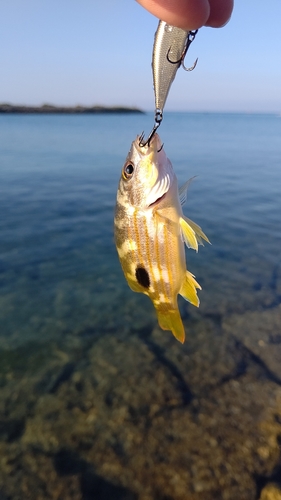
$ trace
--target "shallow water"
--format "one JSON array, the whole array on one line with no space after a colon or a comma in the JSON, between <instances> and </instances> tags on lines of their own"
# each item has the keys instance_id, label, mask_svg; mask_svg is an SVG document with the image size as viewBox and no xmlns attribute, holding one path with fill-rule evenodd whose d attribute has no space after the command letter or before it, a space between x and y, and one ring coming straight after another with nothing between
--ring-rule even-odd
<instances>
[{"instance_id":1,"label":"shallow water","mask_svg":"<svg viewBox=\"0 0 281 500\"><path fill-rule=\"evenodd\" d=\"M116 191L122 165L133 138L144 129L148 133L153 115L41 116L24 115L0 116L0 438L5 463L17 463L24 456L27 463L19 475L21 492L37 491L32 498L58 498L57 488L62 484L62 498L92 498L101 487L98 498L212 498L219 492L221 498L237 498L238 489L226 486L217 478L216 487L191 469L197 467L193 442L187 442L186 474L182 471L176 480L177 454L160 474L156 490L152 485L155 472L140 477L149 466L144 464L156 460L153 439L159 445L161 439L154 430L146 450L144 445L135 466L134 457L143 439L144 425L166 427L167 421L174 422L173 439L166 436L164 455L178 448L174 443L182 419L194 419L198 399L205 405L210 380L216 388L224 380L230 383L239 376L249 378L247 387L255 387L249 399L255 399L266 379L279 392L279 372L269 364L271 358L256 350L273 334L275 354L280 348L278 338L278 305L281 303L280 244L281 244L281 116L241 114L166 113L161 129L165 150L174 167L180 184L188 178L197 175L189 190L185 213L203 227L213 246L200 247L199 254L187 250L188 266L204 289L200 292L201 305L199 311L180 299L180 305L187 332L187 342L183 348L167 332L160 332L152 304L142 295L131 292L122 274L113 241L113 218ZM268 476L279 461L271 449L263 465L249 466L249 478ZM18 498L8 479L10 473L17 474L11 464L0 473L4 498ZM39 450L42 470L41 487L36 470L27 472L29 462L35 467L34 450ZM245 499L257 498L259 485L254 481L248 492L238 493ZM59 416L50 435L46 405ZM241 473L233 466L223 474L226 485ZM65 437L60 429L71 424L77 437ZM268 325L255 339L251 336L264 321ZM205 437L208 425L204 422L195 428ZM91 432L86 425L94 421L100 430ZM251 427L249 422L241 433L246 440ZM254 325L245 341L240 332ZM261 404L260 414L271 405L267 399ZM241 459L244 469L247 468L240 455L234 452L235 463ZM252 421L246 409L241 410L246 420ZM205 468L209 470L211 458L205 457ZM224 404L232 390L220 397ZM65 475L62 469L67 463L71 470ZM268 310L275 314L272 325ZM84 387L72 395L73 387ZM73 458L72 470L67 458ZM73 494L68 482L73 481ZM121 437L127 427L128 435ZM47 480L51 476L52 489Z\"/></svg>"}]
</instances>

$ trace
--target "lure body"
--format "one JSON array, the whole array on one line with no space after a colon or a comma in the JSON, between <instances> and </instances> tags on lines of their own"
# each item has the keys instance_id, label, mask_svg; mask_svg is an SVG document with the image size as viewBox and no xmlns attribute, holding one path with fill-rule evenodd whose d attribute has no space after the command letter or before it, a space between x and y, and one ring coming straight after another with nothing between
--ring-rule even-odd
<instances>
[{"instance_id":1,"label":"lure body","mask_svg":"<svg viewBox=\"0 0 281 500\"><path fill-rule=\"evenodd\" d=\"M160 21L155 36L153 51L152 64L153 80L155 96L155 108L163 112L167 97L171 86L177 71L181 64L183 55L185 51L187 43L187 39L189 32L173 26L169 25L163 21Z\"/></svg>"},{"instance_id":2,"label":"lure body","mask_svg":"<svg viewBox=\"0 0 281 500\"><path fill-rule=\"evenodd\" d=\"M190 68L186 68L184 64L184 59L188 49L195 37L198 30L194 31L188 31L169 25L163 21L160 21L157 28L154 39L152 62L153 81L155 101L155 122L152 130L145 141L143 134L140 138L140 146L149 145L152 138L162 121L164 108L169 91L176 75L177 70L181 66L187 71L192 71L195 67L197 63L197 59Z\"/></svg>"},{"instance_id":3,"label":"lure body","mask_svg":"<svg viewBox=\"0 0 281 500\"><path fill-rule=\"evenodd\" d=\"M198 249L198 243L202 243L202 238L208 241L201 228L185 217L182 211L180 198L185 200L186 184L179 194L177 180L170 161L163 150L159 136L155 134L152 139L150 145L139 146L139 137L133 142L122 171L117 194L117 200L115 212L115 241L122 268L129 285L133 291L144 293L149 296L153 303L157 313L159 324L164 330L171 330L174 335L180 342L184 342L185 334L177 303L177 295L180 294L194 305L199 307L199 300L197 296L197 289L201 287L190 272L186 270L184 242L191 248Z\"/></svg>"}]
</instances>

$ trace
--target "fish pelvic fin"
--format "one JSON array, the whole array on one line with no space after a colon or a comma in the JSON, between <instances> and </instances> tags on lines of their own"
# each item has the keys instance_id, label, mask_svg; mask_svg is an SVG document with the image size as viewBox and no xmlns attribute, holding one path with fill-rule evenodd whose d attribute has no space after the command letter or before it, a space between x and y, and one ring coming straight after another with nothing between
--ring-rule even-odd
<instances>
[{"instance_id":1,"label":"fish pelvic fin","mask_svg":"<svg viewBox=\"0 0 281 500\"><path fill-rule=\"evenodd\" d=\"M193 275L188 271L186 271L186 274L180 290L179 293L184 299L188 301L192 304L197 307L199 307L200 301L197 295L197 289L201 289L201 287L195 279L194 275Z\"/></svg>"},{"instance_id":2,"label":"fish pelvic fin","mask_svg":"<svg viewBox=\"0 0 281 500\"><path fill-rule=\"evenodd\" d=\"M185 332L183 324L181 318L180 313L178 309L169 309L171 310L163 311L157 310L158 321L160 326L164 330L170 330L179 342L184 343L185 339Z\"/></svg>"},{"instance_id":3,"label":"fish pelvic fin","mask_svg":"<svg viewBox=\"0 0 281 500\"><path fill-rule=\"evenodd\" d=\"M193 230L198 243L199 244L204 246L203 240L204 240L210 244L212 244L211 243L208 238L203 231L200 226L188 218L184 216L183 217L183 218L185 221Z\"/></svg>"}]
</instances>

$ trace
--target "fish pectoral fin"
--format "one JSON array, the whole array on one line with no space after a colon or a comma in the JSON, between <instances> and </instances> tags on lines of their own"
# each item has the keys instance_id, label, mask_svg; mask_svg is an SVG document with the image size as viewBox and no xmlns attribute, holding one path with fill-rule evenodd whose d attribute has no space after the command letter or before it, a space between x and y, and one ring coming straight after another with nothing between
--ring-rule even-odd
<instances>
[{"instance_id":1,"label":"fish pectoral fin","mask_svg":"<svg viewBox=\"0 0 281 500\"><path fill-rule=\"evenodd\" d=\"M182 185L179 190L179 197L181 205L184 205L187 199L187 191L189 186L196 176L194 176L191 178Z\"/></svg>"},{"instance_id":2,"label":"fish pectoral fin","mask_svg":"<svg viewBox=\"0 0 281 500\"><path fill-rule=\"evenodd\" d=\"M198 297L197 294L197 289L201 289L201 287L195 279L194 275L193 275L188 271L186 271L185 279L184 280L180 290L179 293L184 299L188 301L192 304L197 307L199 307L200 302Z\"/></svg>"},{"instance_id":3,"label":"fish pectoral fin","mask_svg":"<svg viewBox=\"0 0 281 500\"><path fill-rule=\"evenodd\" d=\"M178 341L184 344L185 336L185 332L183 324L181 318L180 313L178 309L172 309L164 312L157 310L158 321L160 326L163 330L170 330Z\"/></svg>"},{"instance_id":4,"label":"fish pectoral fin","mask_svg":"<svg viewBox=\"0 0 281 500\"><path fill-rule=\"evenodd\" d=\"M170 233L174 234L179 234L179 230L178 223L177 223L169 218L162 214L160 210L155 211L155 215L157 223L160 223L165 224L165 225Z\"/></svg>"},{"instance_id":5,"label":"fish pectoral fin","mask_svg":"<svg viewBox=\"0 0 281 500\"><path fill-rule=\"evenodd\" d=\"M182 237L183 240L188 248L191 248L197 251L198 251L198 244L195 232L191 225L187 222L185 218L181 217L180 217L179 221L181 229Z\"/></svg>"},{"instance_id":6,"label":"fish pectoral fin","mask_svg":"<svg viewBox=\"0 0 281 500\"><path fill-rule=\"evenodd\" d=\"M197 240L199 244L204 246L203 240L204 240L210 244L212 244L211 243L208 238L202 230L201 227L187 217L183 216L184 219L187 223L193 230L195 234Z\"/></svg>"}]
</instances>

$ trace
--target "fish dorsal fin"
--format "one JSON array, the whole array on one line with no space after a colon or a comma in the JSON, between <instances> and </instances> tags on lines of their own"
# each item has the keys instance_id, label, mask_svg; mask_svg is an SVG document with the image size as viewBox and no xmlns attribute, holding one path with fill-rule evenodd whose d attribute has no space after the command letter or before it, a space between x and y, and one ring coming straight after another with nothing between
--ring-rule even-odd
<instances>
[{"instance_id":1,"label":"fish dorsal fin","mask_svg":"<svg viewBox=\"0 0 281 500\"><path fill-rule=\"evenodd\" d=\"M183 240L188 248L191 248L197 251L198 251L198 244L195 232L191 225L187 222L185 218L181 217L179 219L181 229L182 237Z\"/></svg>"},{"instance_id":2,"label":"fish dorsal fin","mask_svg":"<svg viewBox=\"0 0 281 500\"><path fill-rule=\"evenodd\" d=\"M193 275L188 271L186 271L185 279L184 279L183 283L179 292L181 296L192 304L197 307L199 307L200 302L198 297L197 294L197 290L195 289L200 289L201 291L201 286L199 285L195 279L194 275Z\"/></svg>"},{"instance_id":3,"label":"fish dorsal fin","mask_svg":"<svg viewBox=\"0 0 281 500\"><path fill-rule=\"evenodd\" d=\"M202 230L201 227L188 218L184 216L183 217L184 219L187 223L193 230L195 234L197 240L199 244L204 246L203 240L204 240L210 244L211 244L208 238Z\"/></svg>"},{"instance_id":4,"label":"fish dorsal fin","mask_svg":"<svg viewBox=\"0 0 281 500\"><path fill-rule=\"evenodd\" d=\"M187 197L187 191L189 186L196 176L194 176L191 178L182 185L179 190L179 197L181 205L184 205L186 201Z\"/></svg>"}]
</instances>

